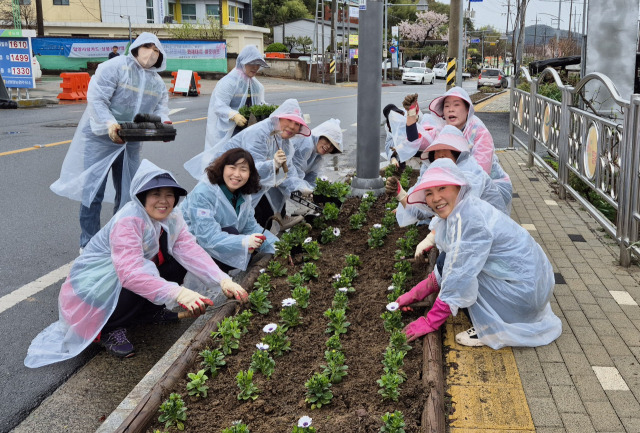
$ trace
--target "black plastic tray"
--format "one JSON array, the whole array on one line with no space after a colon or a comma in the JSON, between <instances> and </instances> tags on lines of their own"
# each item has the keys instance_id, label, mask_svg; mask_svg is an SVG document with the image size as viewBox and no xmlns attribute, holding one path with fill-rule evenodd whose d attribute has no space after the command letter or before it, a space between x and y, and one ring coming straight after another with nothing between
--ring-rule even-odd
<instances>
[{"instance_id":1,"label":"black plastic tray","mask_svg":"<svg viewBox=\"0 0 640 433\"><path fill-rule=\"evenodd\" d=\"M122 129L118 131L119 136L126 141L162 141L166 142L175 140L176 134L175 128L164 128L160 129Z\"/></svg>"}]
</instances>

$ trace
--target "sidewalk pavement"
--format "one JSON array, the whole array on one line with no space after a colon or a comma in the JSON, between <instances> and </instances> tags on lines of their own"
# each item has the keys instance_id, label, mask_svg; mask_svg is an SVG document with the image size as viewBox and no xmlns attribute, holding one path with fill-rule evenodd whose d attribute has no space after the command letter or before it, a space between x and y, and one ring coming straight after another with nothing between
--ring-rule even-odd
<instances>
[{"instance_id":1,"label":"sidewalk pavement","mask_svg":"<svg viewBox=\"0 0 640 433\"><path fill-rule=\"evenodd\" d=\"M574 201L558 199L551 178L538 166L526 167L526 153L521 150L503 150L497 152L502 165L511 177L514 188L512 217L526 229L543 248L553 265L556 281L551 307L563 323L563 334L553 343L539 348L506 348L496 351L486 348L470 348L457 345L452 337L469 326L458 318L447 323L445 345L449 346L447 385L454 410L451 416L451 433L476 432L536 431L543 433L570 432L640 432L640 274L636 265L627 269L618 265L618 248L616 242L606 236L595 220ZM508 111L509 91L477 105L477 111Z\"/></svg>"}]
</instances>

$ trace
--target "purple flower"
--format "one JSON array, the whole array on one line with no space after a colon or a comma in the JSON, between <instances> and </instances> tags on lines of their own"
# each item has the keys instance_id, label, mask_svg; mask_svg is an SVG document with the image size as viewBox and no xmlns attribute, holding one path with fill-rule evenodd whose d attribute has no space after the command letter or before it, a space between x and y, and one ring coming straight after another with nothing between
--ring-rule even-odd
<instances>
[{"instance_id":1,"label":"purple flower","mask_svg":"<svg viewBox=\"0 0 640 433\"><path fill-rule=\"evenodd\" d=\"M298 421L298 427L301 428L307 428L311 426L312 422L312 418L308 416L302 416Z\"/></svg>"},{"instance_id":2,"label":"purple flower","mask_svg":"<svg viewBox=\"0 0 640 433\"><path fill-rule=\"evenodd\" d=\"M329 180L330 179L326 176L322 176L321 175L320 180L325 181L325 182Z\"/></svg>"},{"instance_id":3,"label":"purple flower","mask_svg":"<svg viewBox=\"0 0 640 433\"><path fill-rule=\"evenodd\" d=\"M287 298L282 301L282 306L285 307L290 307L296 305L296 300L292 298Z\"/></svg>"},{"instance_id":4,"label":"purple flower","mask_svg":"<svg viewBox=\"0 0 640 433\"><path fill-rule=\"evenodd\" d=\"M363 200L368 198L369 196L369 194L368 193L364 193L362 197Z\"/></svg>"},{"instance_id":5,"label":"purple flower","mask_svg":"<svg viewBox=\"0 0 640 433\"><path fill-rule=\"evenodd\" d=\"M303 243L306 244L311 243L313 241L312 237L307 237L304 241Z\"/></svg>"},{"instance_id":6,"label":"purple flower","mask_svg":"<svg viewBox=\"0 0 640 433\"><path fill-rule=\"evenodd\" d=\"M263 327L263 332L267 333L271 333L275 331L276 330L278 325L274 323L269 323Z\"/></svg>"},{"instance_id":7,"label":"purple flower","mask_svg":"<svg viewBox=\"0 0 640 433\"><path fill-rule=\"evenodd\" d=\"M334 228L333 231L333 235L337 237L340 236L340 229L338 228Z\"/></svg>"},{"instance_id":8,"label":"purple flower","mask_svg":"<svg viewBox=\"0 0 640 433\"><path fill-rule=\"evenodd\" d=\"M268 344L264 343L257 343L256 346L257 349L263 351L264 351L268 350L270 346Z\"/></svg>"},{"instance_id":9,"label":"purple flower","mask_svg":"<svg viewBox=\"0 0 640 433\"><path fill-rule=\"evenodd\" d=\"M398 310L399 306L400 305L396 302L392 302L386 305L386 309L391 312Z\"/></svg>"}]
</instances>

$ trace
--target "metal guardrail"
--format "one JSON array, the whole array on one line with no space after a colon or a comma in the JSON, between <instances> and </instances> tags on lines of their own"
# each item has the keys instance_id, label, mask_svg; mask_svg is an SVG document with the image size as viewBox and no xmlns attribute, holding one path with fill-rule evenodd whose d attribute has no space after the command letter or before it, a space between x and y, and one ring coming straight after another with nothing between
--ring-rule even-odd
<instances>
[{"instance_id":1,"label":"metal guardrail","mask_svg":"<svg viewBox=\"0 0 640 433\"><path fill-rule=\"evenodd\" d=\"M629 101L622 99L612 81L605 75L598 73L587 74L575 87L563 84L557 72L551 68L547 68L536 78L532 78L526 69L522 68L523 77L530 83L530 92L515 88L515 80L511 80L509 146L514 148L514 143L527 150L529 168L537 163L549 172L558 181L560 198L565 200L567 193L582 205L598 222L609 235L616 240L620 248L620 264L628 267L631 263L631 254L640 257L640 240L640 95L634 93ZM607 117L583 108L590 103L579 99L581 92L590 81L598 81L602 89L607 91L622 115L619 119ZM610 221L570 185L570 173L576 176L618 212L615 224ZM547 75L553 80L562 93L562 102L538 94L539 85ZM544 151L558 161L557 170L545 161L541 155Z\"/></svg>"}]
</instances>

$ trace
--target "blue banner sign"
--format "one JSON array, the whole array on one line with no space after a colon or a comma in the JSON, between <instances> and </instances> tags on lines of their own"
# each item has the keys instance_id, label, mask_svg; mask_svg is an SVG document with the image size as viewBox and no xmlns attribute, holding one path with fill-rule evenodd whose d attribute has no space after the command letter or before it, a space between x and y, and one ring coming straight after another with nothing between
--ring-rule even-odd
<instances>
[{"instance_id":1,"label":"blue banner sign","mask_svg":"<svg viewBox=\"0 0 640 433\"><path fill-rule=\"evenodd\" d=\"M7 88L35 88L35 82L32 69L31 46L29 38L22 38L2 37L0 40L0 72Z\"/></svg>"}]
</instances>

